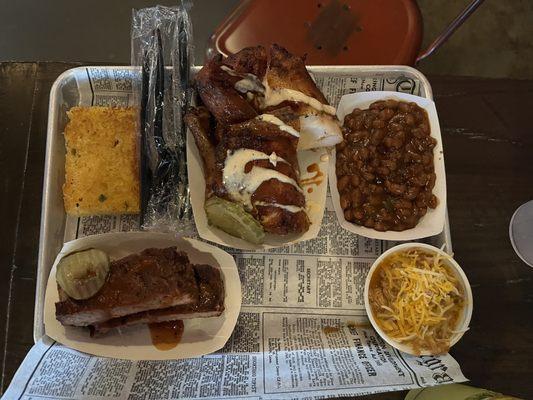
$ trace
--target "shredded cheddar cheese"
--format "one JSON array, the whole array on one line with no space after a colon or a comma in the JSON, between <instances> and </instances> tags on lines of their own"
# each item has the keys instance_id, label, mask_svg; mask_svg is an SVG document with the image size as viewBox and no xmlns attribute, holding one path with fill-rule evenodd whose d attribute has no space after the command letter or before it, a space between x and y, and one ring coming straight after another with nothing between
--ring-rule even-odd
<instances>
[{"instance_id":1,"label":"shredded cheddar cheese","mask_svg":"<svg viewBox=\"0 0 533 400\"><path fill-rule=\"evenodd\" d=\"M387 335L396 341L412 345L414 352L419 353L423 350L428 350L434 354L444 353L448 350L451 337L455 332L455 327L463 306L463 295L461 287L456 277L445 264L444 257L438 254L432 254L419 249L410 249L404 252L394 254L384 260L379 266L371 280L369 298L372 308L373 314L379 325Z\"/></svg>"}]
</instances>

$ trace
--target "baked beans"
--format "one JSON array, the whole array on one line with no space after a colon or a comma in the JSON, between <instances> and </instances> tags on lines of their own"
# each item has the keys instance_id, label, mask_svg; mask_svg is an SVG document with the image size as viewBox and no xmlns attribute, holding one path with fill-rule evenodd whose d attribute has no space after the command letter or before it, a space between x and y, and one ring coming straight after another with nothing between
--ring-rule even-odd
<instances>
[{"instance_id":1,"label":"baked beans","mask_svg":"<svg viewBox=\"0 0 533 400\"><path fill-rule=\"evenodd\" d=\"M336 146L336 163L337 185L340 197L340 204L344 212L345 219L356 224L380 231L401 231L415 227L418 222L426 213L428 208L436 208L438 200L432 192L436 179L433 159L433 150L436 145L436 140L430 136L430 127L427 113L415 103L400 102L395 100L384 100L372 103L367 110L356 109L344 119L343 131L344 141Z\"/></svg>"}]
</instances>

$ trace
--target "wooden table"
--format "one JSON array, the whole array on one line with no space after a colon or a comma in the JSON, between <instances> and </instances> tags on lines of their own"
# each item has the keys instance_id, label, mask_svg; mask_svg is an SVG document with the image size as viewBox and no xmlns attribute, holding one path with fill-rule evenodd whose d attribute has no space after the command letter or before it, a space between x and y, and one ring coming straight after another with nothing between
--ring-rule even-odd
<instances>
[{"instance_id":1,"label":"wooden table","mask_svg":"<svg viewBox=\"0 0 533 400\"><path fill-rule=\"evenodd\" d=\"M468 275L474 294L474 312L470 330L451 352L472 384L528 399L533 397L533 271L516 256L509 241L508 226L511 215L519 205L533 198L533 81L447 77L430 77L440 119L444 144L448 191L448 206L455 257ZM53 82L61 72L78 65L71 63L0 63L0 168L1 172L0 219L2 223L0 246L0 352L1 362L0 393L6 389L14 373L33 343L32 332L45 146L49 91ZM403 399L405 391L366 397L374 399Z\"/></svg>"}]
</instances>

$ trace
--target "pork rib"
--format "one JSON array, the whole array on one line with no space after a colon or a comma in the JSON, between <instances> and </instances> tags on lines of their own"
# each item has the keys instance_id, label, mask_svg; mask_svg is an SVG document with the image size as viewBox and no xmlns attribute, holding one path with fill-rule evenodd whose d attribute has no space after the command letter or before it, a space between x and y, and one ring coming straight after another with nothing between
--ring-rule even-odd
<instances>
[{"instance_id":1,"label":"pork rib","mask_svg":"<svg viewBox=\"0 0 533 400\"><path fill-rule=\"evenodd\" d=\"M225 294L223 281L220 272L217 268L207 265L193 265L194 272L199 291L199 298L197 302L190 304L171 307L162 309L145 311L95 324L91 326L91 335L102 335L115 328L141 324L146 323L154 323L185 319L215 317L221 315L224 310L224 298Z\"/></svg>"},{"instance_id":2,"label":"pork rib","mask_svg":"<svg viewBox=\"0 0 533 400\"><path fill-rule=\"evenodd\" d=\"M61 301L56 303L56 318L64 325L85 326L97 324L111 319L145 311L165 308L198 302L199 292L193 268L186 254L178 251L173 247L162 249L151 248L143 251L111 262L107 281L95 296L84 300L77 300L70 298L59 288Z\"/></svg>"}]
</instances>

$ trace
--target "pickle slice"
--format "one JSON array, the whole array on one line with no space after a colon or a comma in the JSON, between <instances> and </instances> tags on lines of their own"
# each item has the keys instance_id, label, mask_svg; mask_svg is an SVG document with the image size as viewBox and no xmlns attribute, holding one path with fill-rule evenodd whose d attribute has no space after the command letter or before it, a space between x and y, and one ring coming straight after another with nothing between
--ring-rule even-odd
<instances>
[{"instance_id":1,"label":"pickle slice","mask_svg":"<svg viewBox=\"0 0 533 400\"><path fill-rule=\"evenodd\" d=\"M56 280L59 285L66 293L70 297L78 300L87 299L91 297L97 293L105 283L109 270L109 256L103 251L96 249L87 249L67 255L60 260L57 266L56 275Z\"/></svg>"},{"instance_id":2,"label":"pickle slice","mask_svg":"<svg viewBox=\"0 0 533 400\"><path fill-rule=\"evenodd\" d=\"M219 228L230 235L240 238L255 244L263 244L265 233L261 224L247 212L244 209L241 205L228 201L215 196L208 199L205 204L205 208L209 223Z\"/></svg>"}]
</instances>

